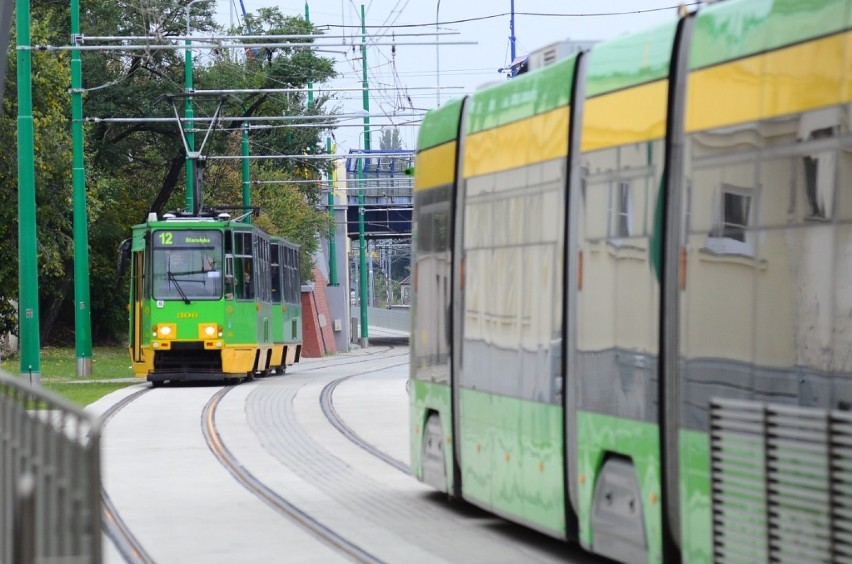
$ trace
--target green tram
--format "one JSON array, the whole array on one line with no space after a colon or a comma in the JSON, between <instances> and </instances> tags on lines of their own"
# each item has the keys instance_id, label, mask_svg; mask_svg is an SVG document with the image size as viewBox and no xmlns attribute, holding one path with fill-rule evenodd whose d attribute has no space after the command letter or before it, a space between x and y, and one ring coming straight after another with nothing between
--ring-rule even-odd
<instances>
[{"instance_id":1,"label":"green tram","mask_svg":"<svg viewBox=\"0 0 852 564\"><path fill-rule=\"evenodd\" d=\"M850 0L728 0L641 33L620 37L430 111L420 129L415 176L410 418L412 472L424 482L502 516L620 561L832 561L852 558L852 414L852 37Z\"/></svg>"},{"instance_id":2,"label":"green tram","mask_svg":"<svg viewBox=\"0 0 852 564\"><path fill-rule=\"evenodd\" d=\"M160 221L153 213L146 223L134 226L130 246L129 346L134 373L158 386L164 382L223 379L228 383L235 383L258 374L283 373L287 367L299 361L302 339L302 316L300 296L299 248L283 239L271 236L249 223L232 219L226 212L206 217L193 217L166 213Z\"/></svg>"}]
</instances>

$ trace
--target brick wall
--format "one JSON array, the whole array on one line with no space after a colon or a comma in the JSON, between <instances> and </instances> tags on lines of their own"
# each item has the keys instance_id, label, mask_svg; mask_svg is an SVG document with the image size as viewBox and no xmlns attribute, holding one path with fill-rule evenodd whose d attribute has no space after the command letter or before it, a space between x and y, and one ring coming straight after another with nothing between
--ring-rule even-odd
<instances>
[{"instance_id":1,"label":"brick wall","mask_svg":"<svg viewBox=\"0 0 852 564\"><path fill-rule=\"evenodd\" d=\"M337 352L332 324L332 318L330 314L326 294L327 281L315 266L313 272L315 280L312 292L302 292L301 297L303 312L303 342L301 356L308 358L320 357Z\"/></svg>"}]
</instances>

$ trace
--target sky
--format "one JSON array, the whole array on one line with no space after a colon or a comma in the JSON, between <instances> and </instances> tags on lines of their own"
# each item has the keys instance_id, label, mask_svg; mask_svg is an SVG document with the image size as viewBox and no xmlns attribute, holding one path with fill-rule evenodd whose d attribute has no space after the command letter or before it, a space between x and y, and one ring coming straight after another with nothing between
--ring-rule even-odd
<instances>
[{"instance_id":1,"label":"sky","mask_svg":"<svg viewBox=\"0 0 852 564\"><path fill-rule=\"evenodd\" d=\"M360 10L364 5L368 40L367 60L370 101L372 149L378 148L379 125L398 123L404 148L415 149L418 127L420 117L400 114L422 114L427 110L475 91L484 85L508 79L497 70L510 64L511 59L510 24L511 0L308 0L311 22L320 27L329 35L347 35L346 44L320 54L335 59L339 76L325 88L361 88L362 68L360 49L352 51L353 42L360 46ZM568 39L580 41L604 40L676 19L678 0L514 0L515 23L514 28L516 56L521 56L556 42ZM286 15L305 15L305 0L243 0L247 11L252 12L261 7L277 6ZM362 126L339 128L334 133L338 154L362 147L364 135ZM363 112L362 93L335 92L337 109L344 113ZM219 19L228 24L241 13L239 0L217 0ZM423 34L417 37L397 37L396 42L414 44L391 47L395 34ZM436 21L440 32L458 34L435 36Z\"/></svg>"}]
</instances>

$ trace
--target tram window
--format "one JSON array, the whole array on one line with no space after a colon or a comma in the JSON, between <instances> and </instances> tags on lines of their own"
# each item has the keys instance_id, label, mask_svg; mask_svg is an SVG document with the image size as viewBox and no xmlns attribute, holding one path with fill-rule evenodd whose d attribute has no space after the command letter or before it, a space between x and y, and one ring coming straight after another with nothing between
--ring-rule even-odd
<instances>
[{"instance_id":1,"label":"tram window","mask_svg":"<svg viewBox=\"0 0 852 564\"><path fill-rule=\"evenodd\" d=\"M286 260L285 261L285 268L284 275L286 279L287 289L286 301L292 304L293 300L293 292L292 265L292 249L288 248L285 251Z\"/></svg>"},{"instance_id":2,"label":"tram window","mask_svg":"<svg viewBox=\"0 0 852 564\"><path fill-rule=\"evenodd\" d=\"M227 255L225 261L225 299L233 299L235 293L234 260L233 256Z\"/></svg>"},{"instance_id":3,"label":"tram window","mask_svg":"<svg viewBox=\"0 0 852 564\"><path fill-rule=\"evenodd\" d=\"M254 279L255 273L253 253L252 234L247 232L235 232L234 235L235 258L234 256L235 278L235 292L238 299L253 300L255 295L254 284Z\"/></svg>"},{"instance_id":4,"label":"tram window","mask_svg":"<svg viewBox=\"0 0 852 564\"><path fill-rule=\"evenodd\" d=\"M271 301L274 303L281 303L283 298L281 284L281 271L280 256L281 246L277 243L270 246L270 258L271 290Z\"/></svg>"},{"instance_id":5,"label":"tram window","mask_svg":"<svg viewBox=\"0 0 852 564\"><path fill-rule=\"evenodd\" d=\"M262 264L261 262L263 276L261 280L263 289L262 298L267 302L271 301L270 254L270 245L268 240L264 239L262 242Z\"/></svg>"},{"instance_id":6,"label":"tram window","mask_svg":"<svg viewBox=\"0 0 852 564\"><path fill-rule=\"evenodd\" d=\"M298 267L298 252L294 249L288 249L289 259L289 274L291 282L291 292L290 299L291 303L297 303L299 300L299 291L300 291Z\"/></svg>"},{"instance_id":7,"label":"tram window","mask_svg":"<svg viewBox=\"0 0 852 564\"><path fill-rule=\"evenodd\" d=\"M182 231L162 230L155 233L152 256L153 298L161 300L175 300L216 299L222 296L221 232L213 231L190 230Z\"/></svg>"}]
</instances>

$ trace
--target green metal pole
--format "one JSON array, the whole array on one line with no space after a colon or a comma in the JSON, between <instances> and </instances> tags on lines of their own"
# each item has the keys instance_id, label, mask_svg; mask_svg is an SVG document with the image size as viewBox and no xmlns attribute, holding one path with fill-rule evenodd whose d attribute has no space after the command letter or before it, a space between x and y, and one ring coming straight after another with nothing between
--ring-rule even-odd
<instances>
[{"instance_id":1,"label":"green metal pole","mask_svg":"<svg viewBox=\"0 0 852 564\"><path fill-rule=\"evenodd\" d=\"M79 50L73 50L71 54L72 118L72 136L73 166L72 171L73 197L74 263L76 369L78 378L92 375L92 346L91 331L87 206L84 158L83 103L82 96L82 69L81 56ZM77 45L80 33L79 0L71 0L71 32L73 45Z\"/></svg>"},{"instance_id":2,"label":"green metal pole","mask_svg":"<svg viewBox=\"0 0 852 564\"><path fill-rule=\"evenodd\" d=\"M360 306L361 328L361 347L369 346L368 335L367 284L366 251L364 213L365 199L363 183L364 162L363 157L359 161L359 247L360 261L359 265L360 273ZM367 73L367 57L366 40L365 9L362 3L361 8L362 40L362 65L363 91L363 108L365 112L364 120L364 151L370 151L370 140L369 99Z\"/></svg>"},{"instance_id":3,"label":"green metal pole","mask_svg":"<svg viewBox=\"0 0 852 564\"><path fill-rule=\"evenodd\" d=\"M194 159L192 153L194 153L194 121L193 123L194 114L192 100L190 96L193 89L192 68L192 58L191 49L187 48L185 52L185 94L187 94L185 102L185 138L189 153L186 157L185 167L186 169L186 211L193 213L195 208L194 195ZM186 37L188 38L190 34L190 10L192 2L186 5ZM191 41L187 38L184 43L188 48L191 44Z\"/></svg>"},{"instance_id":4,"label":"green metal pole","mask_svg":"<svg viewBox=\"0 0 852 564\"><path fill-rule=\"evenodd\" d=\"M251 205L250 188L250 174L249 145L249 126L247 122L242 123L242 140L241 145L242 153L242 182L243 188L242 192L243 212L248 213ZM246 218L247 223L251 223L251 215Z\"/></svg>"},{"instance_id":5,"label":"green metal pole","mask_svg":"<svg viewBox=\"0 0 852 564\"><path fill-rule=\"evenodd\" d=\"M330 182L328 194L328 205L330 225L329 240L329 285L334 286L338 285L336 261L336 231L334 222L335 220L334 197L335 175L336 171L332 160L332 167L329 173ZM326 137L326 149L329 156L332 152L332 146L331 137Z\"/></svg>"},{"instance_id":6,"label":"green metal pole","mask_svg":"<svg viewBox=\"0 0 852 564\"><path fill-rule=\"evenodd\" d=\"M310 81L308 83L308 97L307 104L309 109L313 109L313 93L312 89L314 84ZM310 15L308 2L306 0L305 5L305 19L307 23L310 23Z\"/></svg>"},{"instance_id":7,"label":"green metal pole","mask_svg":"<svg viewBox=\"0 0 852 564\"><path fill-rule=\"evenodd\" d=\"M19 326L20 370L22 375L28 376L33 384L39 385L41 380L40 365L40 344L36 215L34 148L34 127L32 111L32 79L31 52L28 48L31 42L30 23L30 0L16 0L18 120L18 176L19 192L18 196L19 296L18 310Z\"/></svg>"}]
</instances>

